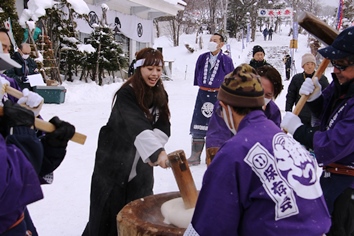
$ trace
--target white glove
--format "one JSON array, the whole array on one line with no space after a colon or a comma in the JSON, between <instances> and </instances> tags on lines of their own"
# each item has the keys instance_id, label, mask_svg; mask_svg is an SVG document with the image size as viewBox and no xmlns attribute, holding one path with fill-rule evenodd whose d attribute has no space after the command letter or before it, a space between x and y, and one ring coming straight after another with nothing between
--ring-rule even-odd
<instances>
[{"instance_id":1,"label":"white glove","mask_svg":"<svg viewBox=\"0 0 354 236\"><path fill-rule=\"evenodd\" d=\"M294 134L298 127L299 128L303 124L298 116L294 114L291 112L286 112L285 116L284 116L280 125L282 129L286 130L286 131L292 135Z\"/></svg>"},{"instance_id":2,"label":"white glove","mask_svg":"<svg viewBox=\"0 0 354 236\"><path fill-rule=\"evenodd\" d=\"M299 94L302 95L310 95L307 101L310 102L316 100L321 94L321 85L319 82L317 77L316 77L313 82L311 78L306 78L301 87L299 91Z\"/></svg>"},{"instance_id":3,"label":"white glove","mask_svg":"<svg viewBox=\"0 0 354 236\"><path fill-rule=\"evenodd\" d=\"M41 109L42 105L44 101L43 97L42 97L38 94L28 90L26 87L22 92L23 93L23 97L20 98L17 103L21 105L24 105L35 113L35 116L38 116Z\"/></svg>"},{"instance_id":4,"label":"white glove","mask_svg":"<svg viewBox=\"0 0 354 236\"><path fill-rule=\"evenodd\" d=\"M0 105L2 105L2 102L1 102L3 98L6 91L5 90L6 86L10 86L10 85L9 81L4 78L0 76Z\"/></svg>"}]
</instances>

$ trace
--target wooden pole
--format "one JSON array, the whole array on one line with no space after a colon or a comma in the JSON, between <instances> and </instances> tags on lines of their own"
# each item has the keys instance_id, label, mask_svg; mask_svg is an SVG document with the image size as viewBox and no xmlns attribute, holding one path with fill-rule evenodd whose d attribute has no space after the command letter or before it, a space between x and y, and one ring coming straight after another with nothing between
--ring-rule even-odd
<instances>
[{"instance_id":1,"label":"wooden pole","mask_svg":"<svg viewBox=\"0 0 354 236\"><path fill-rule=\"evenodd\" d=\"M36 129L49 133L54 131L57 128L51 123L38 118L35 118L35 125ZM6 93L7 93L19 99L20 98L23 96L22 92L19 91L9 86L6 86L5 89ZM86 135L79 133L75 132L74 136L71 139L71 141L81 144L84 144L86 140ZM4 115L3 114L3 109L4 108L0 107L0 116Z\"/></svg>"}]
</instances>

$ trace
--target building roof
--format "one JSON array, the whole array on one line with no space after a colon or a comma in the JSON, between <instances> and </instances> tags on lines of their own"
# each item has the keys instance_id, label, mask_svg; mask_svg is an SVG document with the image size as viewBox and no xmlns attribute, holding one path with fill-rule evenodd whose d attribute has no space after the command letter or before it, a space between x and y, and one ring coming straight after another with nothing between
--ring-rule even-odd
<instances>
[{"instance_id":1,"label":"building roof","mask_svg":"<svg viewBox=\"0 0 354 236\"><path fill-rule=\"evenodd\" d=\"M162 16L169 15L177 15L178 11L185 9L186 3L181 0L107 0L85 0L86 3L94 5L99 5L104 3L112 10L119 11L119 12L131 15L135 15L144 19L151 19Z\"/></svg>"}]
</instances>

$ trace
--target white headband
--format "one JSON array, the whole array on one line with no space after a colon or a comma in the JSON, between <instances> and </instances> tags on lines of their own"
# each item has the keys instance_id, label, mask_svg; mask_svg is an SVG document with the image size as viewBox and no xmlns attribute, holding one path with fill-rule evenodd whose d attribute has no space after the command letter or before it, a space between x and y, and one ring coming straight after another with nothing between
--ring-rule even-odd
<instances>
[{"instance_id":1,"label":"white headband","mask_svg":"<svg viewBox=\"0 0 354 236\"><path fill-rule=\"evenodd\" d=\"M143 65L145 61L145 59L141 59L137 60L134 64L134 69L135 69Z\"/></svg>"},{"instance_id":2,"label":"white headband","mask_svg":"<svg viewBox=\"0 0 354 236\"><path fill-rule=\"evenodd\" d=\"M137 60L134 64L134 69L135 69L144 65L145 59L141 59ZM162 66L162 62L160 60L159 66Z\"/></svg>"}]
</instances>

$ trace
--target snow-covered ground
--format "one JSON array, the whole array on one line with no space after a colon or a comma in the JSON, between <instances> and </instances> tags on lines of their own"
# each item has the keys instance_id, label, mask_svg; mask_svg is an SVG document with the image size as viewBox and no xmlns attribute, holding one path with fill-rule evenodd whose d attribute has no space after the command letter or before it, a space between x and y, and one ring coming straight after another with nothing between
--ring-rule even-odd
<instances>
[{"instance_id":1,"label":"snow-covered ground","mask_svg":"<svg viewBox=\"0 0 354 236\"><path fill-rule=\"evenodd\" d=\"M53 184L43 186L44 199L29 206L30 212L38 231L41 236L80 236L88 219L90 184L93 169L99 129L106 123L110 114L110 110L113 94L123 83L119 82L98 87L94 82L88 83L76 81L72 83L68 82L63 83L66 89L65 103L59 104L44 104L41 114L47 121L55 115L74 124L78 132L87 135L87 140L84 146L71 142L68 147L66 157L61 166L56 170ZM195 63L199 55L207 51L207 49L198 50L191 54L185 47L183 43L188 43L193 46L195 41L195 35L182 35L180 40L181 46L173 47L169 39L164 37L156 39L154 47L163 47L164 60L173 60L172 81L165 81L164 84L169 95L171 115L172 134L165 151L170 152L181 149L185 151L187 158L190 154L190 146L191 138L189 134L189 128L197 90L193 85L193 78ZM255 42L245 43L242 50L242 43L230 38L228 42L231 46L231 54L235 67L242 63L248 63L252 56L252 47L257 44L261 45L264 49L266 54L265 58L278 69L285 79L284 65L281 61L284 55L289 53L289 46L291 37L287 36L289 31L286 26L282 26L282 32L273 34L273 41L264 41L260 32L257 33ZM159 193L179 191L171 169L162 169L156 166L154 193ZM294 55L297 72L301 72L301 56L311 50L307 46L307 36L299 35L298 47ZM205 150L202 154L202 165L191 167L191 171L197 188L200 189L202 179L205 169ZM284 89L276 101L283 113L285 105L285 98L289 81L284 81ZM326 75L331 82L330 75L332 68L327 68ZM211 35L203 35L203 41L208 42Z\"/></svg>"}]
</instances>

